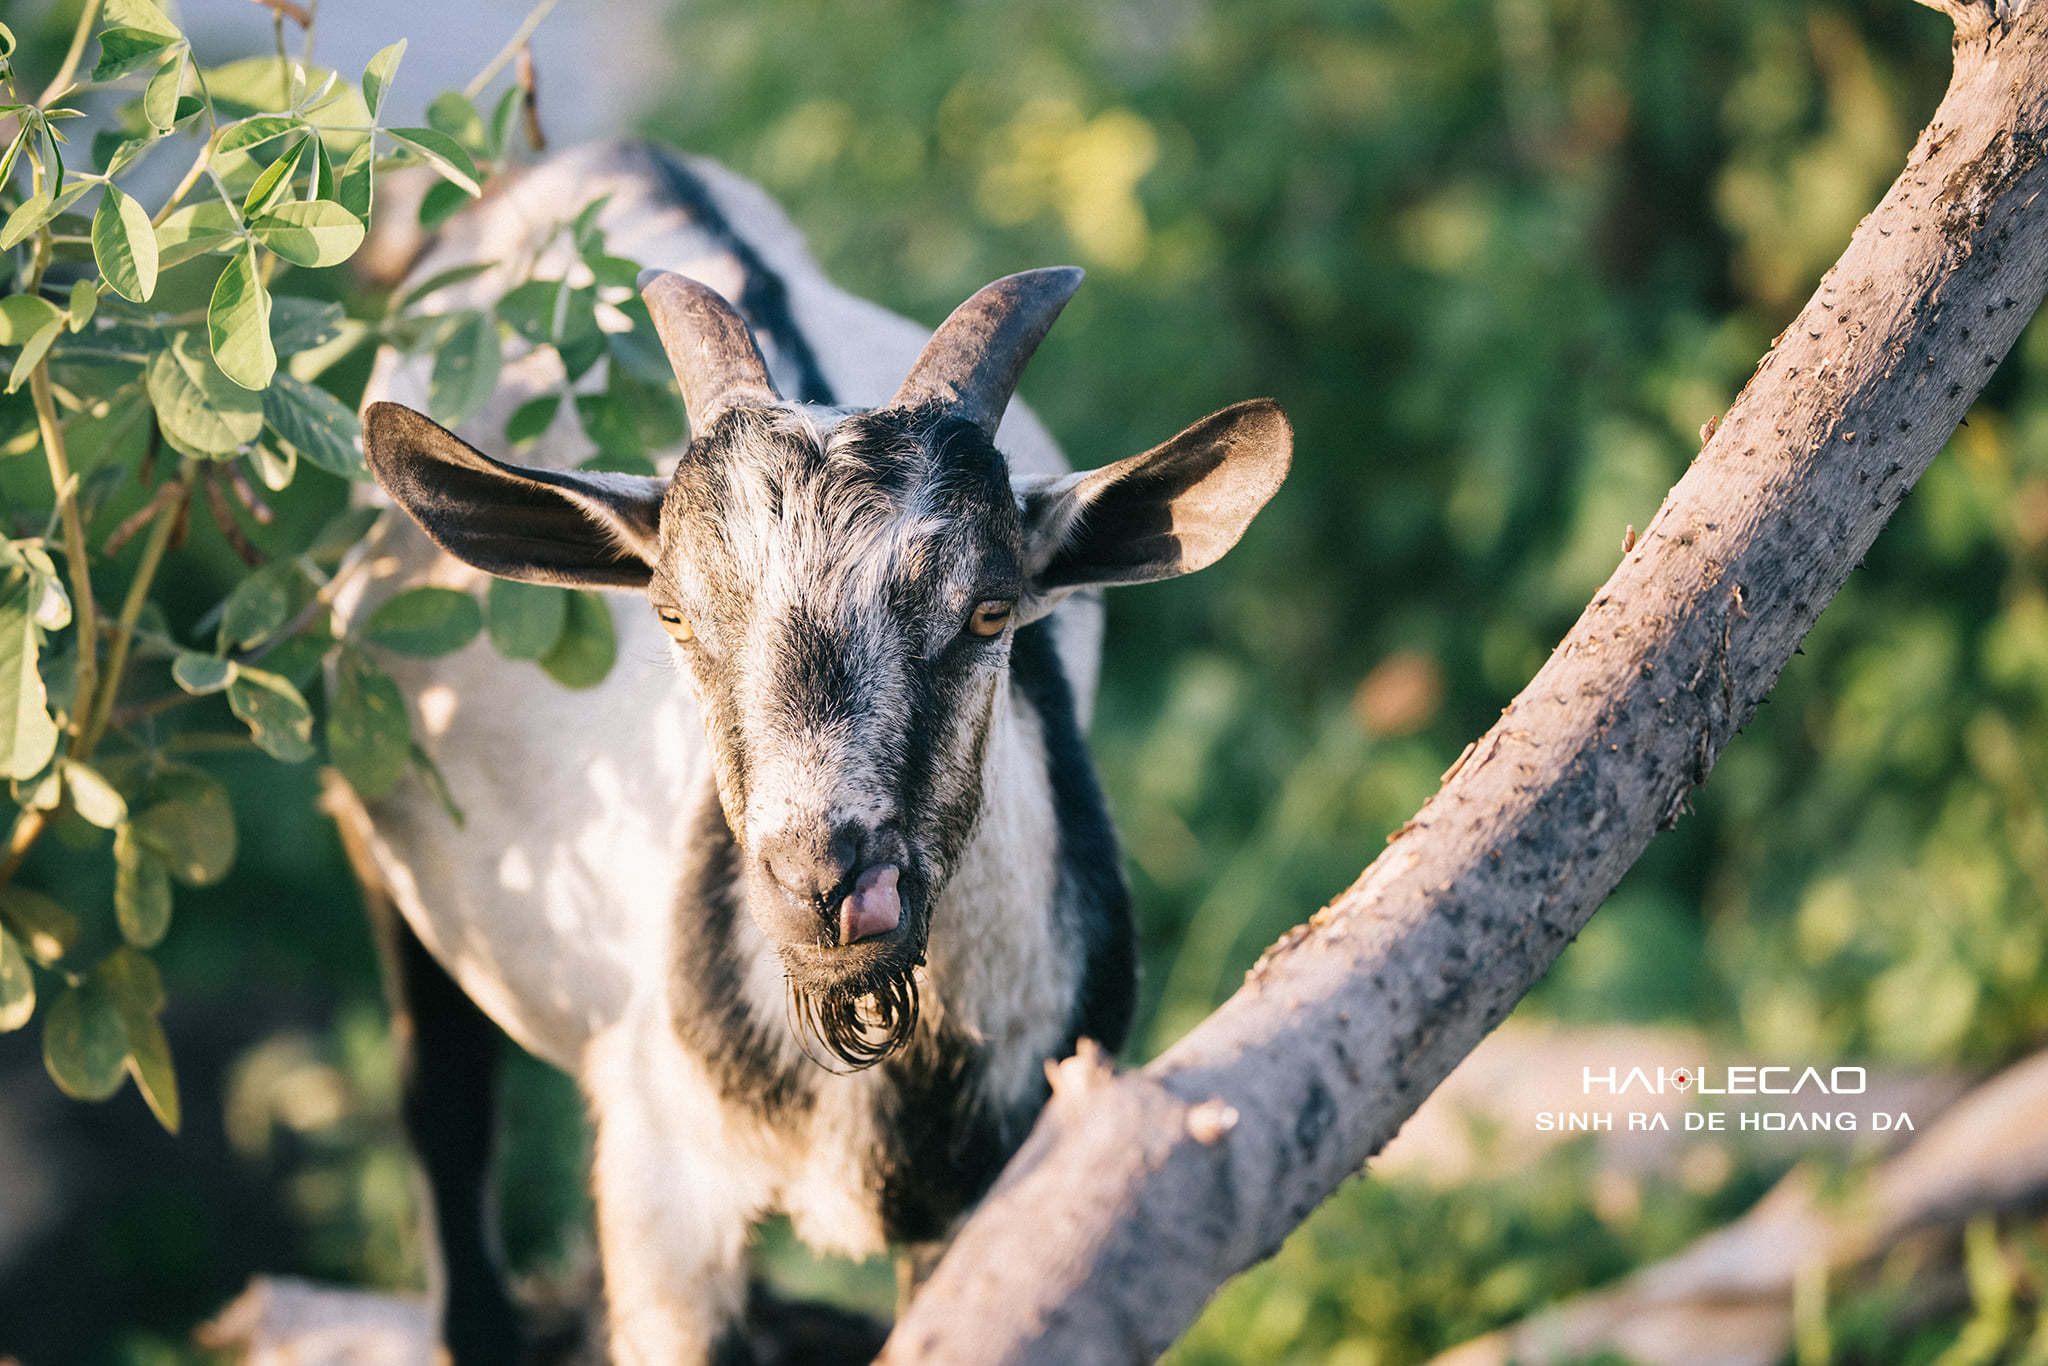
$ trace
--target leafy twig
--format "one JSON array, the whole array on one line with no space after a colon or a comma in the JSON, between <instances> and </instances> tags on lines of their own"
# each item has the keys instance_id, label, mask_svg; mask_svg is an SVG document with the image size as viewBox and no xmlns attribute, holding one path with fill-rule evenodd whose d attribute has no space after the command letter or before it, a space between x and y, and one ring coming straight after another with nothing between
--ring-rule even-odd
<instances>
[{"instance_id":1,"label":"leafy twig","mask_svg":"<svg viewBox=\"0 0 2048 1366\"><path fill-rule=\"evenodd\" d=\"M91 716L75 750L76 758L86 759L107 728L120 687L137 623L148 601L148 592L179 522L182 506L188 498L197 472L197 461L185 456L175 479L163 487L174 492L170 501L160 508L125 598L107 660L106 681L94 703Z\"/></svg>"},{"instance_id":2,"label":"leafy twig","mask_svg":"<svg viewBox=\"0 0 2048 1366\"><path fill-rule=\"evenodd\" d=\"M94 697L97 680L97 612L93 596L85 534L61 429L56 419L46 357L31 370L30 388L54 489L59 503L65 555L72 587L74 617L78 638L76 699L69 727L74 743L84 729L83 714Z\"/></svg>"}]
</instances>

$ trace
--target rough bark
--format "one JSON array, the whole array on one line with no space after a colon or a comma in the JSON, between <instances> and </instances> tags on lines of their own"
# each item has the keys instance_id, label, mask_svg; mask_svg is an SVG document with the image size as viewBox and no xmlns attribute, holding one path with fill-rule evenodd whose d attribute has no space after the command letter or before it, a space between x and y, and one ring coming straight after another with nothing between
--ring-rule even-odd
<instances>
[{"instance_id":1,"label":"rough bark","mask_svg":"<svg viewBox=\"0 0 2048 1366\"><path fill-rule=\"evenodd\" d=\"M2048 286L2048 165L2048 0L1941 0L1957 27L1953 82L1900 176L1778 342L1641 538L1540 672L1450 772L1443 787L1347 892L1271 949L1228 1003L1147 1068L1119 1076L1088 1052L1057 1067L1054 1098L1032 1135L898 1326L881 1361L1112 1363L1152 1359L1180 1335L1223 1281L1261 1259L1373 1153L1544 972L1660 829L1669 827L1995 369Z\"/></svg>"}]
</instances>

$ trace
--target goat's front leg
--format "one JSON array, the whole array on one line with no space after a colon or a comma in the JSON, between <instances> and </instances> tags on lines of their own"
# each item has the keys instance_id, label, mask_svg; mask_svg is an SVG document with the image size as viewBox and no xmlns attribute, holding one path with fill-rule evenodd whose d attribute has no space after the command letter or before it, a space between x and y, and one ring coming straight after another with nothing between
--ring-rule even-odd
<instances>
[{"instance_id":1,"label":"goat's front leg","mask_svg":"<svg viewBox=\"0 0 2048 1366\"><path fill-rule=\"evenodd\" d=\"M747 1286L746 1239L765 1197L748 1178L749 1163L729 1152L716 1093L661 1025L639 1023L632 1016L591 1042L583 1078L595 1129L593 1178L611 1360L615 1366L668 1366L747 1359L741 1329Z\"/></svg>"}]
</instances>

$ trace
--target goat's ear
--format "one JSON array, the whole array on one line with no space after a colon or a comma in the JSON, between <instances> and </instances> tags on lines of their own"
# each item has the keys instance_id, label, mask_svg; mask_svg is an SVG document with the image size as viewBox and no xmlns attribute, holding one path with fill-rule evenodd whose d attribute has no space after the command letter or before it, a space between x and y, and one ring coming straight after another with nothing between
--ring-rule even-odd
<instances>
[{"instance_id":1,"label":"goat's ear","mask_svg":"<svg viewBox=\"0 0 2048 1366\"><path fill-rule=\"evenodd\" d=\"M1232 547L1284 479L1291 459L1292 431L1277 402L1265 398L1236 404L1209 416L1154 449L1101 468L1019 486L1024 522L1026 599L1021 609L1025 620L1037 617L1073 589L1155 581L1205 568Z\"/></svg>"},{"instance_id":2,"label":"goat's ear","mask_svg":"<svg viewBox=\"0 0 2048 1366\"><path fill-rule=\"evenodd\" d=\"M497 576L531 582L584 587L644 588L649 581L659 545L658 518L666 483L654 477L513 467L487 457L423 415L400 405L380 401L367 408L363 440L370 467L381 485L441 547L470 565Z\"/></svg>"}]
</instances>

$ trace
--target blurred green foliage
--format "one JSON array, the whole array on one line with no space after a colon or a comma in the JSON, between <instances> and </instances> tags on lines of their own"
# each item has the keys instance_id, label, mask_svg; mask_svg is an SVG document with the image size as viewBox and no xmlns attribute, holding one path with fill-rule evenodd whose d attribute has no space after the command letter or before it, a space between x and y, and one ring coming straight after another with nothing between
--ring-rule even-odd
<instances>
[{"instance_id":1,"label":"blurred green foliage","mask_svg":"<svg viewBox=\"0 0 2048 1366\"><path fill-rule=\"evenodd\" d=\"M671 79L641 131L732 164L784 202L832 276L927 322L998 273L1070 259L1093 273L1026 377L1024 393L1084 465L1128 455L1232 399L1274 394L1297 425L1296 472L1237 551L1195 579L1115 594L1095 744L1125 839L1146 944L1145 1009L1133 1059L1156 1052L1229 992L1258 950L1349 881L1542 661L1666 491L1903 158L1949 71L1947 21L1911 3L1630 5L1613 0L1266 0L1260 4L695 0L671 20ZM2040 1045L2048 1025L2042 925L2048 858L2048 330L2035 325L1674 832L1660 838L1524 1010L1576 1022L1682 1020L1760 1056L1989 1067ZM1774 1172L1749 1169L1604 1202L1588 1154L1565 1148L1519 1176L1437 1191L1374 1180L1347 1185L1279 1255L1223 1293L1178 1361L1408 1363L1667 1251L1744 1207ZM319 858L281 856L244 830L244 866L182 917L162 956L174 1000L230 1000L252 974L334 1005L332 1027L304 1019L236 1066L227 1132L250 1170L283 1174L299 1269L390 1285L418 1276L367 957L315 818L261 811ZM1976 1248L1968 1314L1893 1335L1883 1288L1823 1306L1801 1360L1994 1360L2034 1319ZM506 1217L521 1266L574 1259L575 1096L536 1067L507 1087L522 1110ZM776 1230L763 1241L787 1277L887 1304L886 1272L810 1267ZM127 1360L161 1360L179 1311L156 1306ZM227 1271L191 1283L184 1319L211 1307ZM300 804L311 795L229 772L230 785ZM573 99L578 72L543 72L551 100ZM164 1274L139 1250L117 1263L134 1280Z\"/></svg>"}]
</instances>

